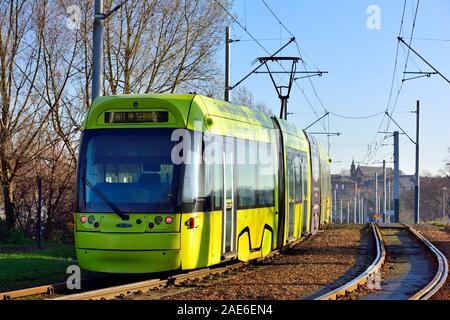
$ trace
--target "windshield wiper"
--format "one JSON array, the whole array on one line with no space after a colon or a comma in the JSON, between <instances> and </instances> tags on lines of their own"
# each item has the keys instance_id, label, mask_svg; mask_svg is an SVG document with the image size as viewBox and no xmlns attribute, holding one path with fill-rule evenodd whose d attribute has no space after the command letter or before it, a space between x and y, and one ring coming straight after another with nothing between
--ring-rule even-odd
<instances>
[{"instance_id":1,"label":"windshield wiper","mask_svg":"<svg viewBox=\"0 0 450 320\"><path fill-rule=\"evenodd\" d=\"M86 177L82 177L83 182L97 195L100 199L124 221L128 221L130 218L130 216L124 212L114 204L99 190L86 179Z\"/></svg>"}]
</instances>

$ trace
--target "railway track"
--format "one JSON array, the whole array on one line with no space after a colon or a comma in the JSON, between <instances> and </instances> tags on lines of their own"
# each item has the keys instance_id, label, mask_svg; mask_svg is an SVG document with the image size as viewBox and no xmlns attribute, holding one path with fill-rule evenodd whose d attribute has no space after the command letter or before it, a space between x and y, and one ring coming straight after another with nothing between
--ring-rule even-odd
<instances>
[{"instance_id":1,"label":"railway track","mask_svg":"<svg viewBox=\"0 0 450 320\"><path fill-rule=\"evenodd\" d=\"M52 300L102 300L119 299L132 294L140 294L173 286L178 286L184 284L197 282L210 277L216 277L237 270L244 269L248 264L246 263L238 262L226 266L214 268L208 268L172 276L166 279L153 279L145 281L118 286L101 289L77 294L64 296L51 299Z\"/></svg>"},{"instance_id":2,"label":"railway track","mask_svg":"<svg viewBox=\"0 0 450 320\"><path fill-rule=\"evenodd\" d=\"M0 300L30 299L31 298L53 300L104 300L118 298L134 293L141 293L166 287L179 285L191 282L199 281L212 276L219 276L226 273L241 269L249 264L239 262L224 266L213 268L208 268L170 276L165 279L152 279L134 282L130 283L110 276L106 276L95 279L87 280L82 280L82 288L101 287L98 289L90 290L74 294L70 294L68 289L66 283L51 284L12 291L0 293ZM98 284L92 284L93 280L99 282Z\"/></svg>"},{"instance_id":3,"label":"railway track","mask_svg":"<svg viewBox=\"0 0 450 320\"><path fill-rule=\"evenodd\" d=\"M406 225L379 225L371 224L372 232L375 240L376 254L372 263L363 273L340 287L322 295L314 300L336 300L345 298L365 286L373 290L366 295L357 296L357 299L368 300L428 300L444 285L448 275L448 267L447 258L433 245L419 233L411 227ZM386 271L383 267L385 264L389 265ZM384 276L382 281L382 271Z\"/></svg>"},{"instance_id":4,"label":"railway track","mask_svg":"<svg viewBox=\"0 0 450 320\"><path fill-rule=\"evenodd\" d=\"M211 268L207 268L190 272L172 275L164 279L151 279L106 287L74 294L67 294L67 288L65 283L54 284L1 293L0 294L0 299L5 300L10 300L28 298L35 296L43 297L47 300L104 300L121 298L133 294L138 294L173 286L197 282L212 277L217 277L235 271L242 270L251 265L260 261L273 258L281 252L278 249L266 257L249 263L237 262L233 262L215 267ZM286 249L298 244L301 241L296 241L287 246Z\"/></svg>"},{"instance_id":5,"label":"railway track","mask_svg":"<svg viewBox=\"0 0 450 320\"><path fill-rule=\"evenodd\" d=\"M238 271L244 271L253 265L265 260L274 258L280 254L281 250L275 250L266 257L248 262L231 262L227 265L208 268L180 274L169 277L166 279L153 279L145 281L91 291L72 295L68 295L54 298L49 300L100 300L119 299L134 294L140 294L164 288L176 287L198 282L213 277L217 277ZM302 240L295 241L284 247L282 250L290 249L305 239L300 239ZM166 294L166 296L177 294L179 292L175 292L171 294Z\"/></svg>"},{"instance_id":6,"label":"railway track","mask_svg":"<svg viewBox=\"0 0 450 320\"><path fill-rule=\"evenodd\" d=\"M417 300L428 300L444 285L448 275L448 266L446 257L435 247L412 227L404 225L380 225L372 224L371 229L376 251L375 258L366 270L350 281L336 289L322 295L314 300L336 300L345 298L365 287L376 287L376 283L381 279L381 272L385 276L379 289L364 295L357 296L358 299L383 299L405 295L404 299ZM105 287L100 289L73 294L63 294L65 287L65 283L37 287L4 293L0 293L0 299L9 300L44 294L50 300L98 300L119 299L134 294L140 294L163 288L177 288L212 278L247 269L252 263L235 262L224 265L173 275L166 278L140 281ZM417 281L417 273L414 281L415 289L409 288L396 279L397 287L389 287L390 271L383 268L385 264L393 264L392 255L395 259L395 251L405 251L407 246L411 250L410 255L421 261L428 261L428 279ZM395 247L391 242L391 237L400 239L400 246ZM279 254L279 251L274 251L270 256L260 260L269 259ZM400 264L404 263L403 259L399 259ZM429 255L424 259L420 259L424 255ZM405 273L412 272L408 268ZM407 288L406 292L399 292ZM290 244L294 246L299 242ZM429 260L434 260L432 264Z\"/></svg>"},{"instance_id":7,"label":"railway track","mask_svg":"<svg viewBox=\"0 0 450 320\"><path fill-rule=\"evenodd\" d=\"M43 299L51 297L61 296L71 294L72 291L67 288L67 284L64 282L44 285L33 287L5 292L0 292L0 300L32 299ZM100 288L122 285L130 282L129 277L125 277L121 275L115 276L107 275L97 276L97 277L82 279L81 286L84 291L91 291ZM140 281L145 278L142 276L133 276L134 281ZM77 290L79 293L81 290Z\"/></svg>"}]
</instances>

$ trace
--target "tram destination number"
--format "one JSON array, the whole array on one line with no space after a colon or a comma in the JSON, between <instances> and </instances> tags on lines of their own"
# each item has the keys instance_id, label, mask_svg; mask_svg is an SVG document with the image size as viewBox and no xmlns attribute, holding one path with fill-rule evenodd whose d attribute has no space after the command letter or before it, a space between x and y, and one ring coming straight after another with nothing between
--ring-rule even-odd
<instances>
[{"instance_id":1,"label":"tram destination number","mask_svg":"<svg viewBox=\"0 0 450 320\"><path fill-rule=\"evenodd\" d=\"M197 316L208 318L211 316L217 316L219 315L224 317L229 316L241 315L244 316L255 316L272 315L273 311L272 309L272 305L248 304L249 305L239 304L228 304L230 305L222 304L219 309L218 307L204 306L189 306L186 304L183 306L179 306L177 311L177 315Z\"/></svg>"}]
</instances>

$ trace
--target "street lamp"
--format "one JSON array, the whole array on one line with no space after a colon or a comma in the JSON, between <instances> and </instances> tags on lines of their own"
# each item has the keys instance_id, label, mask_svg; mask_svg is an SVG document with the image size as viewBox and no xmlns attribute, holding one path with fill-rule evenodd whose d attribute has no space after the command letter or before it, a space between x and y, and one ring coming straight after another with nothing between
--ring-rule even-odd
<instances>
[{"instance_id":1,"label":"street lamp","mask_svg":"<svg viewBox=\"0 0 450 320\"><path fill-rule=\"evenodd\" d=\"M445 187L443 187L443 217L445 223L446 220L446 216L447 218L446 211L446 202L447 188Z\"/></svg>"}]
</instances>

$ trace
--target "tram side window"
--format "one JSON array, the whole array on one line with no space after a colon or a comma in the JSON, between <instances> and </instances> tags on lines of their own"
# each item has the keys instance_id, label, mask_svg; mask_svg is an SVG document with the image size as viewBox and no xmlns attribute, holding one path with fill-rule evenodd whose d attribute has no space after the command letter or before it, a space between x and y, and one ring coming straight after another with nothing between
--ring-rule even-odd
<instances>
[{"instance_id":1,"label":"tram side window","mask_svg":"<svg viewBox=\"0 0 450 320\"><path fill-rule=\"evenodd\" d=\"M254 157L256 154L256 143L252 141L236 139L237 147L236 146L237 154L237 180L238 184L237 188L238 206L240 208L244 208L255 207L257 202L256 192L257 172L257 166Z\"/></svg>"},{"instance_id":2,"label":"tram side window","mask_svg":"<svg viewBox=\"0 0 450 320\"><path fill-rule=\"evenodd\" d=\"M192 149L189 151L190 155L191 163L187 163L185 166L184 175L183 191L182 196L182 203L186 205L193 205L197 207L196 210L203 210L206 203L205 184L205 172L204 165L202 160L202 156L201 139L198 139L199 143L200 144L196 145L192 144Z\"/></svg>"},{"instance_id":3,"label":"tram side window","mask_svg":"<svg viewBox=\"0 0 450 320\"><path fill-rule=\"evenodd\" d=\"M301 156L302 166L302 174L303 194L303 198L306 199L307 199L308 195L308 187L309 189L308 182L308 162L306 154Z\"/></svg>"},{"instance_id":4,"label":"tram side window","mask_svg":"<svg viewBox=\"0 0 450 320\"><path fill-rule=\"evenodd\" d=\"M206 173L205 172L206 186L206 192L208 196L209 194L210 207L212 211L217 211L222 209L223 203L223 169L221 163L217 164L209 164L205 165Z\"/></svg>"},{"instance_id":5,"label":"tram side window","mask_svg":"<svg viewBox=\"0 0 450 320\"><path fill-rule=\"evenodd\" d=\"M322 201L325 201L326 195L326 179L325 164L323 160L321 160L321 191Z\"/></svg>"},{"instance_id":6,"label":"tram side window","mask_svg":"<svg viewBox=\"0 0 450 320\"><path fill-rule=\"evenodd\" d=\"M300 203L303 201L302 197L303 193L302 188L302 178L301 161L300 156L296 156L294 161L295 169L295 191L296 189L295 199L296 203Z\"/></svg>"},{"instance_id":7,"label":"tram side window","mask_svg":"<svg viewBox=\"0 0 450 320\"><path fill-rule=\"evenodd\" d=\"M258 146L258 184L257 188L258 192L258 206L263 207L270 207L274 206L275 179L273 157L272 145L264 143L259 143Z\"/></svg>"}]
</instances>

